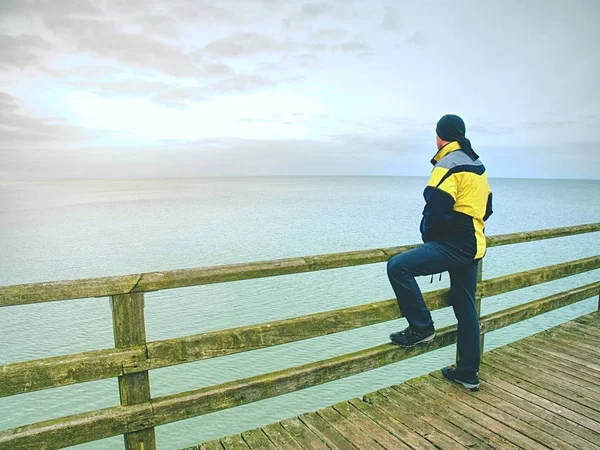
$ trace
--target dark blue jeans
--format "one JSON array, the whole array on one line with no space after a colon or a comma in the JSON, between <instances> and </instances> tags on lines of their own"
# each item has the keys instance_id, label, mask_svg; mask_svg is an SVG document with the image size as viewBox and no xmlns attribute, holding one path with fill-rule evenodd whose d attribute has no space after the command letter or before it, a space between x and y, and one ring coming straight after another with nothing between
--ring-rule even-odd
<instances>
[{"instance_id":1,"label":"dark blue jeans","mask_svg":"<svg viewBox=\"0 0 600 450\"><path fill-rule=\"evenodd\" d=\"M387 274L397 299L400 311L412 328L421 331L433 326L431 315L424 302L422 294L415 278L416 276L429 275L448 271L451 279L450 300L458 323L457 338L458 359L456 367L459 371L469 375L478 372L480 361L480 329L475 300L478 262L454 246L441 242L430 241L412 250L394 256L387 262Z\"/></svg>"}]
</instances>

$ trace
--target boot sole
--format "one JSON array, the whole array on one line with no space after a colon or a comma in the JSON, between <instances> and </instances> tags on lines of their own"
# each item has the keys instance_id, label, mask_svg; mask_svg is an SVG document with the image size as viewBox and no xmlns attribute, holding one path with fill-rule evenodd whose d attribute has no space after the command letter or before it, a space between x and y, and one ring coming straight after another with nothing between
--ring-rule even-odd
<instances>
[{"instance_id":1,"label":"boot sole","mask_svg":"<svg viewBox=\"0 0 600 450\"><path fill-rule=\"evenodd\" d=\"M470 391L475 391L479 390L479 388L480 384L474 384L466 382L461 380L448 378L442 373L442 374L446 380L458 384L462 386L466 389Z\"/></svg>"},{"instance_id":2,"label":"boot sole","mask_svg":"<svg viewBox=\"0 0 600 450\"><path fill-rule=\"evenodd\" d=\"M405 344L399 343L391 339L392 343L393 343L401 347L406 348L412 347L420 344L424 344L429 343L433 341L436 335L435 331L433 334L427 337L423 338L423 339L412 344Z\"/></svg>"}]
</instances>

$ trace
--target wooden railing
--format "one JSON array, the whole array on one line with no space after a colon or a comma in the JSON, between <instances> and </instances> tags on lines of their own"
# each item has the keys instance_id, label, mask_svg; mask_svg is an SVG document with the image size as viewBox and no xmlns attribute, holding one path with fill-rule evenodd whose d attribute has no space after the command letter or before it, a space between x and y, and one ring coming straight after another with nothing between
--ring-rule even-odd
<instances>
[{"instance_id":1,"label":"wooden railing","mask_svg":"<svg viewBox=\"0 0 600 450\"><path fill-rule=\"evenodd\" d=\"M404 246L248 263L110 277L17 285L0 287L0 307L104 296L111 297L115 348L105 349L15 363L0 366L0 397L114 377L118 377L121 405L55 419L0 431L0 448L59 448L123 434L126 449L155 449L154 427L280 395L360 373L456 343L456 325L438 329L436 339L427 346L404 349L389 343L324 360L200 389L154 398L150 396L149 370L288 343L401 318L395 298L382 301L294 318L152 342L146 342L144 314L144 292L298 273L383 262L396 254L412 249L417 245ZM494 278L483 280L480 261L477 294L478 312L483 298L600 268L600 255ZM481 336L488 332L591 297L600 293L600 280L590 284L481 317ZM600 223L487 237L487 246L492 247L600 231ZM447 307L448 288L424 293L427 306L433 310Z\"/></svg>"}]
</instances>

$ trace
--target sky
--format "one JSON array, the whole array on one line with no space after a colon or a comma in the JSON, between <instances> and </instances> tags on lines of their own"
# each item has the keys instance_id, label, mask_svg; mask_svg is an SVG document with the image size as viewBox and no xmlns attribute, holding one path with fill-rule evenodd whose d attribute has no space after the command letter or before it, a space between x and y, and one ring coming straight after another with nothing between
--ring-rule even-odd
<instances>
[{"instance_id":1,"label":"sky","mask_svg":"<svg viewBox=\"0 0 600 450\"><path fill-rule=\"evenodd\" d=\"M50 1L0 0L0 179L192 177L196 176L331 175L429 175L435 147L435 123L445 113L459 114L466 122L468 136L491 177L558 178L599 178L600 108L600 0L549 1L481 0L430 1L370 1L198 0L56 0Z\"/></svg>"}]
</instances>

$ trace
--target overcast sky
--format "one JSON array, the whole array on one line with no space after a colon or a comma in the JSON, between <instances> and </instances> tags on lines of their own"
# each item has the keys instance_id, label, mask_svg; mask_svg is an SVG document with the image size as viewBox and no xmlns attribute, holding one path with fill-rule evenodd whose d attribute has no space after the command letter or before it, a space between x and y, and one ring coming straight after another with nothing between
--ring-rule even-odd
<instances>
[{"instance_id":1,"label":"overcast sky","mask_svg":"<svg viewBox=\"0 0 600 450\"><path fill-rule=\"evenodd\" d=\"M467 124L467 134L492 177L599 178L600 104L600 1L365 1L329 0L304 3L280 0L161 1L137 0L58 0L48 1L0 0L0 177L7 179L81 177L91 178L229 175L428 175L435 148L434 125L443 113L461 114Z\"/></svg>"}]
</instances>

